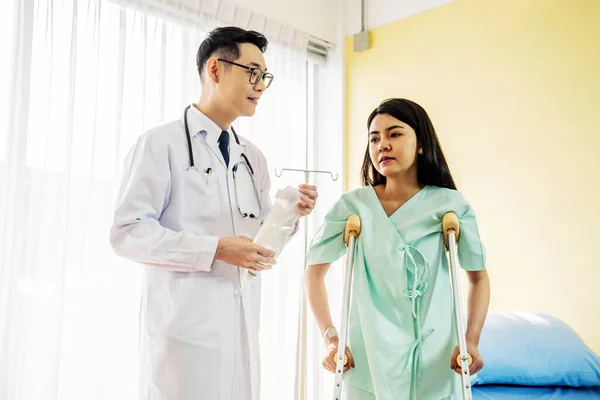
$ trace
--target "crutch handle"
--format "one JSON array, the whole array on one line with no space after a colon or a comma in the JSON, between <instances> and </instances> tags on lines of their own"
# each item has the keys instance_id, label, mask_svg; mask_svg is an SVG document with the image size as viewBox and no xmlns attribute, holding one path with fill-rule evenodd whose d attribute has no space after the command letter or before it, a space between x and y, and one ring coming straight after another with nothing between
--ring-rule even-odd
<instances>
[{"instance_id":1,"label":"crutch handle","mask_svg":"<svg viewBox=\"0 0 600 400\"><path fill-rule=\"evenodd\" d=\"M462 367L462 363L460 355L461 354L457 355L457 363L459 367ZM472 362L472 357L468 352L467 354L468 360L469 362L469 366L471 366Z\"/></svg>"},{"instance_id":2,"label":"crutch handle","mask_svg":"<svg viewBox=\"0 0 600 400\"><path fill-rule=\"evenodd\" d=\"M447 247L449 241L448 237L451 232L454 232L457 243L459 240L460 232L459 223L458 219L455 213L450 212L443 215L442 225L444 242Z\"/></svg>"},{"instance_id":3,"label":"crutch handle","mask_svg":"<svg viewBox=\"0 0 600 400\"><path fill-rule=\"evenodd\" d=\"M344 366L347 365L348 361L347 356L348 355L344 354ZM335 354L332 356L334 363L337 363L337 354Z\"/></svg>"},{"instance_id":4,"label":"crutch handle","mask_svg":"<svg viewBox=\"0 0 600 400\"><path fill-rule=\"evenodd\" d=\"M351 215L347 221L346 226L344 237L344 241L347 247L348 245L350 236L358 237L361 231L361 221L359 215Z\"/></svg>"}]
</instances>

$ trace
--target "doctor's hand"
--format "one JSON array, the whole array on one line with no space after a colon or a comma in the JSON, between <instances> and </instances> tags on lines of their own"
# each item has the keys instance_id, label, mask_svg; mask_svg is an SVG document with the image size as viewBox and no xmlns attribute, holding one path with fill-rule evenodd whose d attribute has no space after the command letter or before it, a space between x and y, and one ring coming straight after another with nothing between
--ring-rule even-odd
<instances>
[{"instance_id":1,"label":"doctor's hand","mask_svg":"<svg viewBox=\"0 0 600 400\"><path fill-rule=\"evenodd\" d=\"M482 369L484 365L483 360L479 352L478 347L475 343L469 342L467 339L467 352L472 358L472 362L469 367L469 374L472 375L476 373ZM460 350L458 344L455 348L451 358L451 367L456 373L460 375L462 374L462 370L457 361L457 357L459 356Z\"/></svg>"},{"instance_id":2,"label":"doctor's hand","mask_svg":"<svg viewBox=\"0 0 600 400\"><path fill-rule=\"evenodd\" d=\"M335 374L336 366L336 360L338 349L339 337L331 337L326 343L325 357L322 362L322 366L327 370ZM344 367L344 372L348 371L351 368L355 367L354 359L350 350L347 345L346 347L345 353L347 358L347 362Z\"/></svg>"},{"instance_id":3,"label":"doctor's hand","mask_svg":"<svg viewBox=\"0 0 600 400\"><path fill-rule=\"evenodd\" d=\"M306 216L310 214L315 207L318 194L316 186L303 184L299 188L299 192L301 193L301 197L298 206L301 216Z\"/></svg>"},{"instance_id":4,"label":"doctor's hand","mask_svg":"<svg viewBox=\"0 0 600 400\"><path fill-rule=\"evenodd\" d=\"M237 236L233 237L219 238L217 249L215 255L215 259L225 262L231 265L236 266L254 271L259 271L271 269L273 264L275 264L274 252L265 248L255 244L250 238L242 236Z\"/></svg>"}]
</instances>

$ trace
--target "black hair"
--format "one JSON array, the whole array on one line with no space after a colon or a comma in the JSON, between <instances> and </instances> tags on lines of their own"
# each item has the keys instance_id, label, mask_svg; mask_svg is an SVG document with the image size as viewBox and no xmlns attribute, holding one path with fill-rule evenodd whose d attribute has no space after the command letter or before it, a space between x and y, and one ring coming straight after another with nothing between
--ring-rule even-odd
<instances>
[{"instance_id":1,"label":"black hair","mask_svg":"<svg viewBox=\"0 0 600 400\"><path fill-rule=\"evenodd\" d=\"M202 81L202 73L209 58L216 54L220 58L230 61L236 61L240 56L240 50L239 45L245 43L255 44L263 54L267 50L268 42L267 38L263 35L255 31L247 30L240 28L231 26L229 27L220 27L211 31L201 43L197 52L196 59L198 72ZM225 67L229 68L231 67L228 63Z\"/></svg>"},{"instance_id":2,"label":"black hair","mask_svg":"<svg viewBox=\"0 0 600 400\"><path fill-rule=\"evenodd\" d=\"M397 98L385 100L369 116L367 124L368 130L374 118L379 114L386 114L410 126L415 132L418 145L424 153L417 155L417 179L420 184L442 187L457 190L433 125L427 113L419 104L406 99ZM361 171L361 178L363 186L375 186L386 183L386 177L380 174L373 165L369 152L369 145L368 143Z\"/></svg>"}]
</instances>

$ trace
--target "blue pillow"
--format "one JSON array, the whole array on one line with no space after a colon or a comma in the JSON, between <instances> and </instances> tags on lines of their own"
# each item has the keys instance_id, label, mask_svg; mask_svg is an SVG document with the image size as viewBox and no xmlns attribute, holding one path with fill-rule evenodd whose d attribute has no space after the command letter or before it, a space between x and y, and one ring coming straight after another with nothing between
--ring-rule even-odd
<instances>
[{"instance_id":1,"label":"blue pillow","mask_svg":"<svg viewBox=\"0 0 600 400\"><path fill-rule=\"evenodd\" d=\"M481 334L479 349L484 361L484 367L473 380L472 385L503 384L526 386L558 386L581 387L600 386L600 359L566 323L554 317L544 314L528 312L508 312L504 313L489 313Z\"/></svg>"}]
</instances>

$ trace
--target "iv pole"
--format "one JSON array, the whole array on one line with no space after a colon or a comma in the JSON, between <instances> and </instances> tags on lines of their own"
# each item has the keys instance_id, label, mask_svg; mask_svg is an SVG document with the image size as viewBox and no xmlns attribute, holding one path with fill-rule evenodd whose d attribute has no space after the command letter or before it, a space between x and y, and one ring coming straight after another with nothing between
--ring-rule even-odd
<instances>
[{"instance_id":1,"label":"iv pole","mask_svg":"<svg viewBox=\"0 0 600 400\"><path fill-rule=\"evenodd\" d=\"M298 334L296 356L296 366L295 391L295 400L306 400L306 370L307 348L307 312L305 292L301 281L300 290L300 300L298 324ZM285 168L278 172L275 170L276 177L281 177L284 171L296 172L300 172L304 173L305 179L305 184L309 183L310 174L328 174L333 181L337 181L338 177L337 172L334 177L333 172L318 170L309 170ZM306 256L308 249L308 218L304 217L305 232L304 243L304 263L303 269L306 269Z\"/></svg>"}]
</instances>

